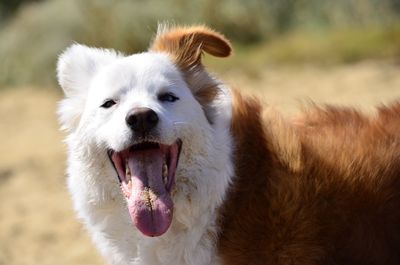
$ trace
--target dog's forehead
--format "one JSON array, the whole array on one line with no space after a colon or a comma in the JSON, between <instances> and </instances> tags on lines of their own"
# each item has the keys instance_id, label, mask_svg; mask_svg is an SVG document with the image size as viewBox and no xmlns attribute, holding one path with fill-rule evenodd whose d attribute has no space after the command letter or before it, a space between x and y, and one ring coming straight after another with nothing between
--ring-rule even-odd
<instances>
[{"instance_id":1,"label":"dog's forehead","mask_svg":"<svg viewBox=\"0 0 400 265\"><path fill-rule=\"evenodd\" d=\"M127 89L144 90L150 93L172 84L179 84L184 83L180 72L166 54L147 52L132 55L121 59L108 66L99 73L97 80L104 87L108 90L113 88L118 89L124 88Z\"/></svg>"}]
</instances>

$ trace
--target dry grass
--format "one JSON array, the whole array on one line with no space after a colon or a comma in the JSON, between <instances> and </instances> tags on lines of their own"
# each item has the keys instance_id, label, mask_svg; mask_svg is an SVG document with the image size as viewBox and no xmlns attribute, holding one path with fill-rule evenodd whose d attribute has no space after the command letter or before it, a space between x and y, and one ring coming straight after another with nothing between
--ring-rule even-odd
<instances>
[{"instance_id":1,"label":"dry grass","mask_svg":"<svg viewBox=\"0 0 400 265\"><path fill-rule=\"evenodd\" d=\"M87 236L73 215L69 198L65 188L63 170L65 162L64 147L62 143L62 135L58 131L55 113L56 103L61 95L54 90L35 90L27 88L18 90L3 90L0 95L0 136L3 140L0 149L0 265L35 264L103 264ZM267 102L288 114L295 112L299 101L310 99L320 102L354 105L370 111L373 105L392 101L400 97L400 81L399 68L391 64L371 62L352 65L323 68L308 66L301 68L288 67L263 70L258 79L251 79L239 72L229 72L224 74L224 79L235 86L242 88L254 88L248 92L259 95Z\"/></svg>"}]
</instances>

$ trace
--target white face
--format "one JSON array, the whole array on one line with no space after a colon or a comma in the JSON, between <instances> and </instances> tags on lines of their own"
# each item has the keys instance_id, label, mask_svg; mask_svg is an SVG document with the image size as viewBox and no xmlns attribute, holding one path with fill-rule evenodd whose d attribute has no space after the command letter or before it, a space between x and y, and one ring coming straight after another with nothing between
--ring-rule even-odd
<instances>
[{"instance_id":1,"label":"white face","mask_svg":"<svg viewBox=\"0 0 400 265\"><path fill-rule=\"evenodd\" d=\"M184 140L189 139L194 135L184 135L197 132L196 127L208 126L208 122L200 105L195 99L180 73L172 62L164 54L150 53L142 53L123 58L119 58L96 73L91 82L83 115L81 125L88 127L97 145L105 149L120 151L141 140L140 135L130 128L126 121L126 117L133 110L139 108L147 108L153 110L159 118L158 123L146 137L146 139L170 145L178 138Z\"/></svg>"},{"instance_id":2,"label":"white face","mask_svg":"<svg viewBox=\"0 0 400 265\"><path fill-rule=\"evenodd\" d=\"M103 51L80 46L74 46L60 58L59 69L59 79L68 97L60 105L60 120L67 126L74 123L73 119L77 120L77 127L72 129L80 144L92 150L91 161L86 163L96 166L97 178L108 178L111 171L118 178L133 224L146 236L159 236L167 231L172 221L174 205L174 195L178 196L188 182L183 180L194 167L199 168L195 158L207 156L207 151L211 142L212 129L200 104L195 98L183 78L181 73L165 54L148 52L125 57ZM101 164L99 157L110 157L109 163Z\"/></svg>"}]
</instances>

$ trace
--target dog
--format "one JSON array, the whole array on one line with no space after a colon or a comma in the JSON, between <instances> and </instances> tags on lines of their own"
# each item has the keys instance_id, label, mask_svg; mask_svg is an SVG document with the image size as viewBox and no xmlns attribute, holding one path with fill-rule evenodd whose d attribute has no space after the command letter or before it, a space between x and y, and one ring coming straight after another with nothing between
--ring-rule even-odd
<instances>
[{"instance_id":1,"label":"dog","mask_svg":"<svg viewBox=\"0 0 400 265\"><path fill-rule=\"evenodd\" d=\"M189 264L194 265L215 264L267 264L276 265L299 264L400 264L400 102L378 108L374 116L368 116L351 108L313 105L299 117L289 120L262 104L255 98L243 95L237 90L231 89L209 73L201 63L204 52L217 58L231 55L231 44L223 35L204 26L181 27L160 26L147 52L126 56L112 50L100 49L74 44L59 57L57 69L58 81L65 94L58 109L60 124L67 134L66 141L68 150L67 183L77 215L81 219L94 242L109 264Z\"/></svg>"}]
</instances>

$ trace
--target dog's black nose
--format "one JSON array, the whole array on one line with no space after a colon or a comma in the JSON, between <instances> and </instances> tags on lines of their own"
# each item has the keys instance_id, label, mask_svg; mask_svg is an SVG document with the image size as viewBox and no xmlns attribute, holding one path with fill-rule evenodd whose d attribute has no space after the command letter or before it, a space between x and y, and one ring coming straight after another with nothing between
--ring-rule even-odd
<instances>
[{"instance_id":1,"label":"dog's black nose","mask_svg":"<svg viewBox=\"0 0 400 265\"><path fill-rule=\"evenodd\" d=\"M141 108L136 108L132 109L127 115L126 118L126 122L127 124L134 132L139 133L146 134L150 132L150 130L154 128L157 124L159 120L158 116L155 111L149 108L143 108L145 107Z\"/></svg>"}]
</instances>

